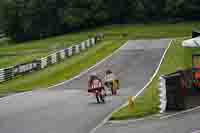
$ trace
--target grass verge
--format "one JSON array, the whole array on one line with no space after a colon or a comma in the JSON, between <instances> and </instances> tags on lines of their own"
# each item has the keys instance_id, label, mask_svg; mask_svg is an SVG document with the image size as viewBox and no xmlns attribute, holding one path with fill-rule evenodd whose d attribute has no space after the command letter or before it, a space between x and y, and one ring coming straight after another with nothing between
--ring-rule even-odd
<instances>
[{"instance_id":1,"label":"grass verge","mask_svg":"<svg viewBox=\"0 0 200 133\"><path fill-rule=\"evenodd\" d=\"M68 35L51 38L46 39L42 40L26 42L24 43L16 44L9 42L9 40L4 41L4 43L0 44L0 68L12 66L22 63L28 62L48 55L49 54L64 48L66 48L74 44L80 43L82 41L87 39L89 37L86 35L75 35L71 34L73 35Z\"/></svg>"},{"instance_id":2,"label":"grass verge","mask_svg":"<svg viewBox=\"0 0 200 133\"><path fill-rule=\"evenodd\" d=\"M77 33L73 33L55 37L53 37L41 40L27 42L16 44L14 43L8 39L4 39L0 42L0 68L18 64L19 63L23 63L29 61L30 61L36 58L40 58L41 56L46 55L56 50L68 47L70 45L74 44L79 43L83 40L85 40L89 36L94 35L99 32L102 32L107 34L111 34L128 33L127 40L130 39L137 39L158 38L170 38L179 37L190 36L192 29L193 29L200 26L199 22L187 22L185 23L181 22L183 23L169 24L162 24L158 23L146 24L140 24L114 25L101 27L94 29ZM11 57L9 56L4 56L2 57L1 55L14 54L18 54L21 53L30 53L25 55L26 56L31 56L28 58L24 59L24 55ZM113 40L119 39L118 38L118 36L113 36L108 39Z\"/></svg>"},{"instance_id":3,"label":"grass verge","mask_svg":"<svg viewBox=\"0 0 200 133\"><path fill-rule=\"evenodd\" d=\"M192 64L187 62L191 62L191 50L185 50L181 45L182 41L187 38L180 38L173 41L173 42L166 54L165 58L156 76L151 83L146 89L143 95L139 96L135 101L134 108L131 109L127 107L125 107L120 110L112 115L111 120L123 120L127 119L143 117L152 114L157 113L159 110L158 106L159 104L159 95L158 97L159 91L158 92L159 84L159 77L162 75L168 74L174 72L178 69L184 68L186 67L188 68ZM186 66L185 64L190 64Z\"/></svg>"},{"instance_id":4,"label":"grass verge","mask_svg":"<svg viewBox=\"0 0 200 133\"><path fill-rule=\"evenodd\" d=\"M0 57L0 66L4 67L18 63L22 63L45 55L54 50L62 48L67 47L72 44L78 43L83 40L85 40L89 36L94 35L99 32L110 34L128 33L127 37L123 38L123 40L117 36L107 37L102 43L86 52L82 53L79 55L72 57L61 63L48 68L44 70L29 74L7 82L0 84L0 96L4 96L8 94L13 93L27 91L39 88L45 88L63 81L68 79L78 74L82 71L88 68L93 65L107 56L122 45L126 40L131 39L136 39L159 38L168 38L190 36L191 32L195 27L199 27L199 22L186 22L188 23L166 24L159 24L131 25L115 25L98 28L89 31L85 31L46 39L42 40L28 42L17 44L12 43L8 38L0 42L0 54L24 52L41 51L46 50L46 52L40 52L32 54L26 56L10 57ZM140 103L142 103L142 100L138 101ZM143 108L147 108L145 105Z\"/></svg>"},{"instance_id":5,"label":"grass verge","mask_svg":"<svg viewBox=\"0 0 200 133\"><path fill-rule=\"evenodd\" d=\"M21 92L28 91L38 88L45 88L71 78L72 77L78 74L82 71L90 67L107 56L121 46L125 41L123 40L116 40L118 41L110 40L105 40L96 46L87 51L73 57L72 57L65 61L59 64L50 67L40 71L32 73L31 74L19 77L17 79L6 82L2 84L0 84L0 96L4 96L11 93Z\"/></svg>"}]
</instances>

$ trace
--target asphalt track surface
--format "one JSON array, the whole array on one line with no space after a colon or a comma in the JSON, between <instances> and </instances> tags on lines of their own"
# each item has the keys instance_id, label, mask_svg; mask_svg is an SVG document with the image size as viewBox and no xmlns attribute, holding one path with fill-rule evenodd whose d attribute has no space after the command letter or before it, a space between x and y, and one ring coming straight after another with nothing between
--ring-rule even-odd
<instances>
[{"instance_id":1,"label":"asphalt track surface","mask_svg":"<svg viewBox=\"0 0 200 133\"><path fill-rule=\"evenodd\" d=\"M117 123L113 124L109 123L107 123L97 130L95 133L139 133L200 133L200 109L198 109L196 110L174 116L168 117L170 118L165 118L161 119L160 117L147 118L143 120L134 121Z\"/></svg>"},{"instance_id":2,"label":"asphalt track surface","mask_svg":"<svg viewBox=\"0 0 200 133\"><path fill-rule=\"evenodd\" d=\"M128 96L136 94L139 90L143 88L155 71L158 66L162 56L170 41L169 39L163 39L159 40L142 40L130 41L115 54L110 58L88 72L73 80L71 82L60 85L49 90L41 90L14 95L6 97L0 99L0 133L88 133L106 117L110 113L126 101ZM97 72L102 77L104 76L107 69L111 69L119 78L121 82L121 87L118 96L106 97L106 104L96 104L95 98L87 94L87 87L88 73ZM110 129L102 127L103 132L112 132ZM101 129L96 132L102 132Z\"/></svg>"}]
</instances>

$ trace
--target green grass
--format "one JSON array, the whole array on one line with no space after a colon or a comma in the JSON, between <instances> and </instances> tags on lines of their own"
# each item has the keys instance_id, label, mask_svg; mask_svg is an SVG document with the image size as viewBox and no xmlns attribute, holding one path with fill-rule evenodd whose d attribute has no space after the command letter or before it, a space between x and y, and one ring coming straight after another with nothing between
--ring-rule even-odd
<instances>
[{"instance_id":1,"label":"green grass","mask_svg":"<svg viewBox=\"0 0 200 133\"><path fill-rule=\"evenodd\" d=\"M82 41L87 39L89 35L89 32L88 34L84 34L82 35L78 33L74 34L66 35L55 37L49 38L42 40L33 41L16 44L11 41L8 39L2 40L0 43L0 68L7 67L31 61L35 59L40 58L54 52L64 48L66 48L72 45L80 43Z\"/></svg>"},{"instance_id":2,"label":"green grass","mask_svg":"<svg viewBox=\"0 0 200 133\"><path fill-rule=\"evenodd\" d=\"M4 96L10 93L22 92L32 90L38 88L45 88L68 79L78 74L82 71L90 67L94 64L95 64L99 61L107 56L122 45L125 41L123 40L116 40L118 41L111 40L107 40L102 42L96 46L85 52L70 58L63 62L59 64L52 66L41 71L36 72L25 76L18 77L17 79L6 82L2 84L0 84L0 96Z\"/></svg>"},{"instance_id":3,"label":"green grass","mask_svg":"<svg viewBox=\"0 0 200 133\"><path fill-rule=\"evenodd\" d=\"M186 22L188 23L168 24L159 24L131 25L116 25L100 27L92 30L84 31L78 33L74 33L56 37L49 38L47 39L28 42L16 44L8 39L6 39L0 42L0 55L9 53L13 54L26 53L26 56L19 55L12 57L0 57L0 68L5 67L19 63L22 63L27 61L31 61L32 59L39 58L59 49L67 47L70 45L78 43L92 35L94 35L99 32L102 32L107 34L111 34L128 33L128 36L124 38L120 38L119 36L107 36L103 42L97 46L79 55L70 58L59 64L50 67L43 70L19 77L16 79L0 84L0 96L4 96L8 94L13 93L27 91L40 88L45 88L63 81L69 79L77 74L93 65L107 56L122 45L126 40L131 39L136 39L159 38L169 38L190 36L192 30L200 25L198 22ZM142 103L142 100L138 101L138 103ZM149 104L153 104L150 101Z\"/></svg>"},{"instance_id":4,"label":"green grass","mask_svg":"<svg viewBox=\"0 0 200 133\"><path fill-rule=\"evenodd\" d=\"M197 28L195 27L200 27L200 23L198 22L186 22L188 23L166 24L162 24L156 23L150 24L120 25L114 25L101 27L91 30L84 31L77 33L68 34L61 36L54 37L46 39L16 44L11 41L8 39L4 39L4 41L0 41L0 55L4 54L9 54L30 53L30 57L26 60L23 61L24 56L23 55L15 57L2 57L0 56L0 68L5 67L7 67L11 65L15 65L19 63L24 63L24 62L33 60L35 57L39 58L43 55L46 55L56 50L68 47L70 45L78 43L92 35L94 35L99 32L102 32L107 34L111 34L128 33L127 40L130 39L137 39L158 38L170 38L179 37L190 36L191 34L192 29ZM118 39L118 35L117 37L113 36L115 37L109 37L110 40L114 40ZM10 61L5 61L6 59ZM41 54L41 56L38 55ZM35 51L37 52L32 52Z\"/></svg>"},{"instance_id":5,"label":"green grass","mask_svg":"<svg viewBox=\"0 0 200 133\"><path fill-rule=\"evenodd\" d=\"M148 24L144 24L130 25L132 24L126 25L118 25L106 26L102 28L98 28L97 31L100 32L109 33L107 34L114 33L128 33L128 38L134 39L159 38L168 38L181 37L190 36L192 30L198 27L200 27L200 23L198 22L187 22L183 23L183 22L181 23L172 24L156 23Z\"/></svg>"},{"instance_id":6,"label":"green grass","mask_svg":"<svg viewBox=\"0 0 200 133\"><path fill-rule=\"evenodd\" d=\"M49 54L50 52L48 53L40 53L28 54L24 55L12 56L5 56L0 58L0 68L5 68L5 67L17 65L19 63L25 63L33 60L34 59L38 59L45 56Z\"/></svg>"},{"instance_id":7,"label":"green grass","mask_svg":"<svg viewBox=\"0 0 200 133\"><path fill-rule=\"evenodd\" d=\"M83 35L79 33L72 33L74 34L69 34L55 37L47 38L47 39L31 41L22 43L15 43L10 40L9 39L1 42L0 45L0 53L17 53L25 51L42 50L51 50L65 48L71 44L72 43L79 43L83 40L87 39L89 35L90 34L83 34Z\"/></svg>"},{"instance_id":8,"label":"green grass","mask_svg":"<svg viewBox=\"0 0 200 133\"><path fill-rule=\"evenodd\" d=\"M159 91L158 92L159 84L159 77L162 75L168 74L177 71L177 69L180 69L191 68L191 51L193 50L194 53L194 49L184 49L181 45L182 41L188 38L182 38L174 41L169 49L163 62L161 65L161 66L158 73L151 83L146 89L143 95L139 97L135 100L135 104L134 108L131 109L127 107L123 108L118 112L114 113L111 118L113 120L121 120L135 118L143 117L152 114L157 113L159 110L158 106L159 104L159 95L158 97ZM196 49L195 51L200 51L200 49Z\"/></svg>"}]
</instances>

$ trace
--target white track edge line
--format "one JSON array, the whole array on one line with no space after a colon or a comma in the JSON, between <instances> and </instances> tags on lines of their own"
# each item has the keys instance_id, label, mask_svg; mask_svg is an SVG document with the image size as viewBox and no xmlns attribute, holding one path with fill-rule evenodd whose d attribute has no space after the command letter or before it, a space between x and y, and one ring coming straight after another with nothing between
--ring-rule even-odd
<instances>
[{"instance_id":1,"label":"white track edge line","mask_svg":"<svg viewBox=\"0 0 200 133\"><path fill-rule=\"evenodd\" d=\"M200 106L199 106L189 109L179 112L172 114L160 117L160 119L165 119L176 116L182 114L194 111L200 109Z\"/></svg>"},{"instance_id":2,"label":"white track edge line","mask_svg":"<svg viewBox=\"0 0 200 133\"><path fill-rule=\"evenodd\" d=\"M198 131L190 132L193 133L200 133L200 130L196 130Z\"/></svg>"},{"instance_id":3,"label":"white track edge line","mask_svg":"<svg viewBox=\"0 0 200 133\"><path fill-rule=\"evenodd\" d=\"M144 87L145 88L143 88L134 96L133 97L134 99L140 95L145 89L152 81L153 79L157 74L163 61L166 54L171 45L174 40L173 38L169 43L169 44L164 53L157 68L157 69L154 74L149 81ZM95 133L97 129L101 127L109 120L113 113L117 112L124 107L128 105L128 100L126 103L121 105L120 107L116 109L112 112L100 123L94 128L88 133Z\"/></svg>"},{"instance_id":4,"label":"white track edge line","mask_svg":"<svg viewBox=\"0 0 200 133\"><path fill-rule=\"evenodd\" d=\"M157 116L157 114L155 114L141 118L129 120L116 120L118 121L113 120L109 121L109 123L114 124L119 124L128 123L132 123L140 121L145 121L143 120L149 119L153 117Z\"/></svg>"}]
</instances>

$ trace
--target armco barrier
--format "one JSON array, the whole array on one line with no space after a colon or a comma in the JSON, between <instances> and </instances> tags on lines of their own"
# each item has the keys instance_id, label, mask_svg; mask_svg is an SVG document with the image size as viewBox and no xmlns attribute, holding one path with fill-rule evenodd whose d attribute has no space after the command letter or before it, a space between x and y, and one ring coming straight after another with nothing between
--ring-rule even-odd
<instances>
[{"instance_id":1,"label":"armco barrier","mask_svg":"<svg viewBox=\"0 0 200 133\"><path fill-rule=\"evenodd\" d=\"M91 38L91 42L93 46L94 45L96 44L95 38Z\"/></svg>"},{"instance_id":2,"label":"armco barrier","mask_svg":"<svg viewBox=\"0 0 200 133\"><path fill-rule=\"evenodd\" d=\"M76 54L80 53L79 45L75 45L75 52Z\"/></svg>"},{"instance_id":3,"label":"armco barrier","mask_svg":"<svg viewBox=\"0 0 200 133\"><path fill-rule=\"evenodd\" d=\"M51 56L51 64L55 64L57 61L57 54L55 53L54 52Z\"/></svg>"},{"instance_id":4,"label":"armco barrier","mask_svg":"<svg viewBox=\"0 0 200 133\"><path fill-rule=\"evenodd\" d=\"M31 62L22 64L18 65L17 65L13 68L13 72L14 76L26 73L37 70L38 68L38 63L41 63L37 61L33 61Z\"/></svg>"},{"instance_id":5,"label":"armco barrier","mask_svg":"<svg viewBox=\"0 0 200 133\"><path fill-rule=\"evenodd\" d=\"M45 58L41 58L41 69L45 68L46 66L47 68L47 57L43 57Z\"/></svg>"},{"instance_id":6,"label":"armco barrier","mask_svg":"<svg viewBox=\"0 0 200 133\"><path fill-rule=\"evenodd\" d=\"M60 51L56 53L54 54L56 54L56 58L57 62L60 62L61 60L61 56Z\"/></svg>"},{"instance_id":7,"label":"armco barrier","mask_svg":"<svg viewBox=\"0 0 200 133\"><path fill-rule=\"evenodd\" d=\"M10 80L14 77L14 73L13 72L14 68L13 67L9 67L9 68L4 69L4 79L5 81Z\"/></svg>"},{"instance_id":8,"label":"armco barrier","mask_svg":"<svg viewBox=\"0 0 200 133\"><path fill-rule=\"evenodd\" d=\"M68 57L69 57L69 49L67 48L68 49L64 49L65 54L65 58Z\"/></svg>"},{"instance_id":9,"label":"armco barrier","mask_svg":"<svg viewBox=\"0 0 200 133\"><path fill-rule=\"evenodd\" d=\"M51 56L47 56L47 66L51 65L52 63L52 56L50 55Z\"/></svg>"},{"instance_id":10,"label":"armco barrier","mask_svg":"<svg viewBox=\"0 0 200 133\"><path fill-rule=\"evenodd\" d=\"M61 60L64 60L66 56L65 54L65 50L62 50L59 52Z\"/></svg>"},{"instance_id":11,"label":"armco barrier","mask_svg":"<svg viewBox=\"0 0 200 133\"><path fill-rule=\"evenodd\" d=\"M200 36L200 31L196 29L197 30L193 30L192 33L192 38L195 38Z\"/></svg>"},{"instance_id":12,"label":"armco barrier","mask_svg":"<svg viewBox=\"0 0 200 133\"><path fill-rule=\"evenodd\" d=\"M89 48L90 48L91 44L90 46L90 42L89 38L86 42L86 47Z\"/></svg>"},{"instance_id":13,"label":"armco barrier","mask_svg":"<svg viewBox=\"0 0 200 133\"><path fill-rule=\"evenodd\" d=\"M0 69L0 83L4 81L5 81L4 78L4 74L5 76L4 71L3 69Z\"/></svg>"},{"instance_id":14,"label":"armco barrier","mask_svg":"<svg viewBox=\"0 0 200 133\"><path fill-rule=\"evenodd\" d=\"M73 47L69 47L68 50L68 57L72 56L73 54Z\"/></svg>"},{"instance_id":15,"label":"armco barrier","mask_svg":"<svg viewBox=\"0 0 200 133\"><path fill-rule=\"evenodd\" d=\"M99 35L92 38L86 40L81 43L59 51L51 54L51 55L44 57L40 59L35 60L31 62L20 64L12 67L6 68L4 68L0 69L0 83L5 81L10 80L19 75L24 75L24 74L39 70L43 69L49 66L57 63L71 56L78 54L82 51L84 51L89 48L95 45L96 45L97 42L103 39L103 34L99 34Z\"/></svg>"},{"instance_id":16,"label":"armco barrier","mask_svg":"<svg viewBox=\"0 0 200 133\"><path fill-rule=\"evenodd\" d=\"M86 48L85 42L82 42L81 45L81 49L83 52Z\"/></svg>"}]
</instances>

